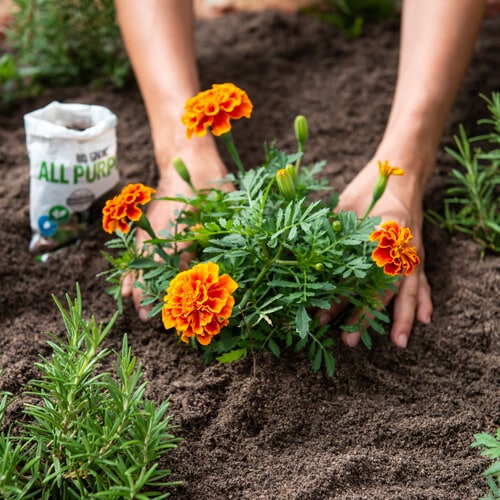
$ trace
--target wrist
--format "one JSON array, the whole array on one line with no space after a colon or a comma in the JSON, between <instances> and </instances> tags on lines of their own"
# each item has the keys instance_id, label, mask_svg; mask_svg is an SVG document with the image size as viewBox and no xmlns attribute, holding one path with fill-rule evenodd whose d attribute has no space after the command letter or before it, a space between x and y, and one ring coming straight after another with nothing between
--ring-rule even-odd
<instances>
[{"instance_id":1,"label":"wrist","mask_svg":"<svg viewBox=\"0 0 500 500\"><path fill-rule=\"evenodd\" d=\"M411 190L415 196L423 197L427 185L433 173L440 136L437 132L431 131L414 124L411 128L407 127L388 129L374 157L380 161L388 160L391 165L403 169L405 173L401 178L391 179L390 184Z\"/></svg>"}]
</instances>

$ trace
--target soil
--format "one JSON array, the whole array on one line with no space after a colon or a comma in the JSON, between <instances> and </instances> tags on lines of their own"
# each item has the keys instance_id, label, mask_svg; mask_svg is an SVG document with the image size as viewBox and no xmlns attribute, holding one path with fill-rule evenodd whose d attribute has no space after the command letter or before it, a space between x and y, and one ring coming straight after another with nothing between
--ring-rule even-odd
<instances>
[{"instance_id":1,"label":"soil","mask_svg":"<svg viewBox=\"0 0 500 500\"><path fill-rule=\"evenodd\" d=\"M426 269L433 291L435 313L431 325L415 325L407 350L396 349L386 336L374 335L373 349L344 347L334 329L336 372L333 378L311 372L308 360L289 352L278 359L266 354L256 354L254 374L252 358L229 365L202 365L198 352L177 346L175 336L164 331L159 318L143 324L128 301L106 344L118 350L125 331L148 381L148 396L159 401L171 397L171 413L182 441L163 461L184 484L172 491L176 499L472 499L487 493L486 483L481 473L490 463L470 446L476 432L494 432L500 424L499 391L500 357L500 257L490 254L481 259L479 247L464 236L454 235L426 222L424 229L427 256ZM391 21L367 27L360 39L348 39L336 28L310 17L269 11L256 13L235 13L223 17L198 21L196 34L203 89L215 82L232 81L247 91L256 106L251 120L238 122L233 133L245 165L257 165L263 157L263 143L275 138L279 147L292 150L294 143L292 121L299 112L309 119L310 139L305 160L327 159L330 182L340 191L372 155L384 130L395 83L399 40L399 22ZM26 150L23 115L54 100L104 105L118 115L119 166L123 180L155 185L156 171L147 119L139 92L133 82L125 90L80 88L51 89L41 96L24 101L0 118L0 210L5 219L0 229L1 252L0 339L0 388L18 394L28 380L39 375L34 366L40 354L48 355L46 331L64 335L63 323L50 295L75 294L75 282L79 282L86 312L105 322L115 312L115 303L107 294L105 281L95 276L107 266L100 253L108 236L96 227L87 238L56 253L45 262L37 262L29 252L29 161ZM444 131L435 173L425 199L425 208L440 210L449 170L457 165L445 151L462 122L470 136L482 130L476 121L488 113L479 93L489 94L498 89L500 16L485 19L472 61Z\"/></svg>"}]
</instances>

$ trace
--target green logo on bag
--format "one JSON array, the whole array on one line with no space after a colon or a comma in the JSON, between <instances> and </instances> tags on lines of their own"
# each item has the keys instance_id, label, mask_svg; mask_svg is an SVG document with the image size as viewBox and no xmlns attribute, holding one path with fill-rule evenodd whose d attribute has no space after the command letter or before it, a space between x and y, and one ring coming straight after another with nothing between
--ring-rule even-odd
<instances>
[{"instance_id":1,"label":"green logo on bag","mask_svg":"<svg viewBox=\"0 0 500 500\"><path fill-rule=\"evenodd\" d=\"M65 207L61 205L56 205L52 207L51 207L49 211L49 215L50 219L58 224L64 223L65 222L69 219L70 215L70 214L69 210Z\"/></svg>"}]
</instances>

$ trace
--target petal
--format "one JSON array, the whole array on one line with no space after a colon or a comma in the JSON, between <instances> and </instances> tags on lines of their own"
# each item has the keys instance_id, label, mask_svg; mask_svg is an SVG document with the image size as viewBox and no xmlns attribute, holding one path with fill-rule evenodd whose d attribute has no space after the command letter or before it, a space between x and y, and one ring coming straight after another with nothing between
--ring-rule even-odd
<instances>
[{"instance_id":1,"label":"petal","mask_svg":"<svg viewBox=\"0 0 500 500\"><path fill-rule=\"evenodd\" d=\"M224 112L220 112L218 115L214 116L213 122L211 128L213 135L218 136L222 135L230 131L231 127L230 118L228 114Z\"/></svg>"}]
</instances>

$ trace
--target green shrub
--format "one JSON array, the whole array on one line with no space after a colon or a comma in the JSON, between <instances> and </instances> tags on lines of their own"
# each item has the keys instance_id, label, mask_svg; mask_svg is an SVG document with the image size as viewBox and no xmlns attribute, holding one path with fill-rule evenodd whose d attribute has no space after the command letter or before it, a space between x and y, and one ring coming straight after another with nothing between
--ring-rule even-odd
<instances>
[{"instance_id":1,"label":"green shrub","mask_svg":"<svg viewBox=\"0 0 500 500\"><path fill-rule=\"evenodd\" d=\"M116 20L113 0L70 0L66 2L55 0L15 0L15 9L12 23L6 31L8 49L15 63L16 77L8 79L0 75L0 83L5 86L11 100L26 91L32 92L39 87L62 86L90 83L96 85L111 84L117 87L122 87L131 73L130 67Z\"/></svg>"},{"instance_id":2,"label":"green shrub","mask_svg":"<svg viewBox=\"0 0 500 500\"><path fill-rule=\"evenodd\" d=\"M30 381L24 393L30 401L23 404L23 419L5 430L4 415L12 395L0 393L0 425L4 429L0 434L0 497L4 499L25 499L34 498L43 500L93 498L145 499L166 497L165 488L174 484L165 481L171 470L159 468L159 459L167 452L176 447L177 438L171 435L170 416L166 415L170 403L166 401L158 406L144 397L146 383L141 381L141 369L132 355L125 335L121 353L116 353L115 374L99 370L100 363L110 352L101 345L114 322L117 315L105 326L96 322L94 318L89 321L83 320L80 291L77 286L77 296L73 303L67 295L67 310L54 298L67 330L66 342L51 334L49 344L53 351L50 359L42 357L36 366L43 377Z\"/></svg>"},{"instance_id":3,"label":"green shrub","mask_svg":"<svg viewBox=\"0 0 500 500\"><path fill-rule=\"evenodd\" d=\"M455 168L450 171L449 187L445 190L444 213L440 214L434 211L429 211L426 215L431 221L452 232L460 232L468 235L479 244L483 253L487 250L500 252L500 206L498 202L500 193L500 93L493 93L491 99L483 95L481 97L486 101L491 117L481 120L477 123L489 125L492 129L489 133L469 138L466 134L464 127L460 126L459 136L455 136L456 150L447 147L447 152L454 158L461 168ZM471 147L477 142L483 142L483 147Z\"/></svg>"},{"instance_id":4,"label":"green shrub","mask_svg":"<svg viewBox=\"0 0 500 500\"><path fill-rule=\"evenodd\" d=\"M395 0L323 0L314 5L304 8L303 12L313 15L340 28L347 36L354 38L361 36L364 26L369 23L376 22L388 19L394 19L398 17L398 2Z\"/></svg>"}]
</instances>

